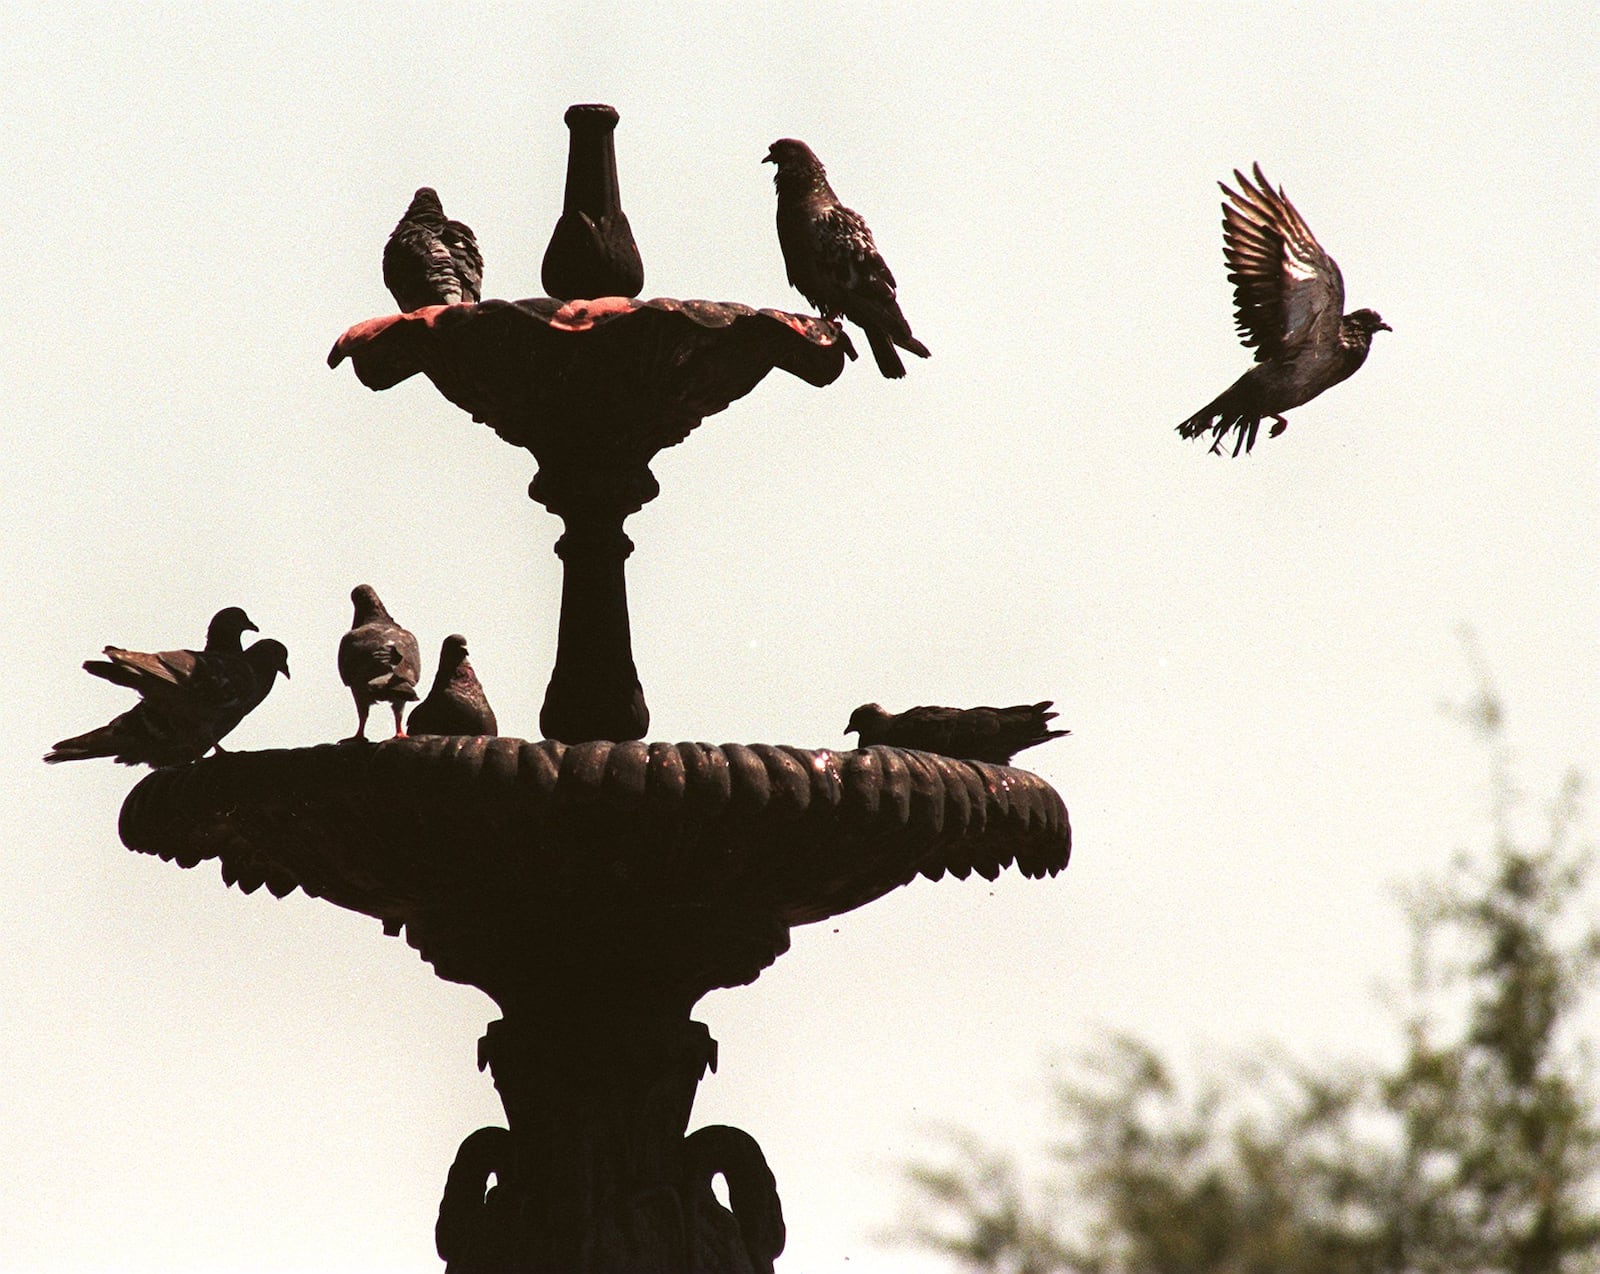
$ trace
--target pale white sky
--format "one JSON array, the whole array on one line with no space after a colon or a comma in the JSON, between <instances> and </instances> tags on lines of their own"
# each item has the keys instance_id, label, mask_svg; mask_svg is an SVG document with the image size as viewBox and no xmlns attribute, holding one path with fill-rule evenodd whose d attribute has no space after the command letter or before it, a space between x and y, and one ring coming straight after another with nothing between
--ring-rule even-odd
<instances>
[{"instance_id":1,"label":"pale white sky","mask_svg":"<svg viewBox=\"0 0 1600 1274\"><path fill-rule=\"evenodd\" d=\"M416 381L376 396L322 359L346 325L390 309L378 257L414 187L432 183L484 247L486 296L531 296L562 192L568 103L614 103L623 199L645 257L646 293L798 308L775 243L768 143L802 136L872 225L931 358L891 385L864 359L823 391L778 374L656 463L663 495L630 521L632 628L656 738L835 746L856 703L1056 701L1075 737L1028 755L1072 809L1077 855L1057 881L923 882L838 921L795 931L793 949L754 985L702 1001L722 1067L702 1084L694 1122L733 1122L758 1138L776 1171L791 1237L779 1270L933 1271L939 1264L873 1244L900 1199L893 1165L922 1145L924 1120L954 1119L1018 1144L1035 1136L1048 1058L1126 1028L1201 1061L1269 1036L1312 1059L1385 1046L1374 979L1400 971L1403 930L1389 890L1472 840L1483 795L1481 758L1436 706L1473 689L1454 631L1470 622L1501 687L1527 788L1542 793L1574 762L1598 774L1596 19L1586 6L1264 5L699 7L674 17L657 5L541 6L9 6L0 53L0 154L13 315L0 357L7 415L0 635L11 698L0 753L0 1265L9 1270L439 1270L431 1234L444 1175L461 1137L503 1116L474 1050L493 1003L433 973L373 921L307 900L228 891L211 864L188 873L120 848L115 818L136 773L105 763L44 768L45 747L127 706L77 666L107 641L147 649L197 643L213 610L237 603L290 648L293 675L229 741L240 748L308 745L348 734L354 712L333 665L353 583L372 582L433 659L445 632L463 631L506 733L534 734L556 633L558 522L524 496L534 465ZM1244 371L1220 249L1218 178L1259 158L1343 267L1349 300L1386 318L1368 365L1238 462L1180 442L1173 427Z\"/></svg>"}]
</instances>

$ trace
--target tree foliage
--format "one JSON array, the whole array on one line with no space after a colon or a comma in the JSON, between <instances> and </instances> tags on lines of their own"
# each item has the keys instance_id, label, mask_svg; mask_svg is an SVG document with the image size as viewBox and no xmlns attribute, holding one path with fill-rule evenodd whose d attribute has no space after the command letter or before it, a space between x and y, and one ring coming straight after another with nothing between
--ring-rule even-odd
<instances>
[{"instance_id":1,"label":"tree foliage","mask_svg":"<svg viewBox=\"0 0 1600 1274\"><path fill-rule=\"evenodd\" d=\"M1547 829L1529 845L1514 831L1514 805L1500 704L1482 677L1483 690L1467 715L1490 749L1493 799L1490 844L1405 895L1413 937L1410 984L1398 1015L1402 1038L1399 1063L1307 1068L1272 1050L1186 1090L1151 1046L1123 1036L1082 1061L1056 1093L1061 1136L1041 1177L967 1132L950 1131L942 1161L912 1165L909 1241L947 1253L969 1270L1014 1274L1562 1274L1600 1270L1600 1113L1588 1048L1572 1029L1600 961L1600 933L1583 910L1590 857L1577 842L1579 783L1570 777L1551 806Z\"/></svg>"}]
</instances>

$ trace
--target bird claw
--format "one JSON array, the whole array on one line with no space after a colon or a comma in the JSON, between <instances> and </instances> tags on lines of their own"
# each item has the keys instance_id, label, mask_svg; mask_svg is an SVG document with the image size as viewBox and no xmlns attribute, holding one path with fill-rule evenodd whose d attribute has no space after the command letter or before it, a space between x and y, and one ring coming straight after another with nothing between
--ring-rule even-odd
<instances>
[{"instance_id":1,"label":"bird claw","mask_svg":"<svg viewBox=\"0 0 1600 1274\"><path fill-rule=\"evenodd\" d=\"M1269 428L1269 438L1274 438L1279 436L1286 430L1288 422L1282 415L1272 417L1275 423Z\"/></svg>"}]
</instances>

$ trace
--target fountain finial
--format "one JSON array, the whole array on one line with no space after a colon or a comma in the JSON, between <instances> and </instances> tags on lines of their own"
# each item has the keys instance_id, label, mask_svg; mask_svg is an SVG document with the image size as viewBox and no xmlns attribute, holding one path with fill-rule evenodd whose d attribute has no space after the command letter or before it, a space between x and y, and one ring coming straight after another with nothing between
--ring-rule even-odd
<instances>
[{"instance_id":1,"label":"fountain finial","mask_svg":"<svg viewBox=\"0 0 1600 1274\"><path fill-rule=\"evenodd\" d=\"M614 131L620 116L612 106L602 104L576 104L563 115L570 134L564 205L543 260L541 280L549 295L560 300L589 299L606 296L636 297L643 288L643 265L627 219L621 207L614 146Z\"/></svg>"}]
</instances>

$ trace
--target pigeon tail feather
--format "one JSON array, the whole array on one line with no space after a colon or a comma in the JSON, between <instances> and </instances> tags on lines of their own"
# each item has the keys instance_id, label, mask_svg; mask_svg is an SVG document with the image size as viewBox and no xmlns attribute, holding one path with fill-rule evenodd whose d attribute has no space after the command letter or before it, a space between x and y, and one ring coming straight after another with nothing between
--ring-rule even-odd
<instances>
[{"instance_id":1,"label":"pigeon tail feather","mask_svg":"<svg viewBox=\"0 0 1600 1274\"><path fill-rule=\"evenodd\" d=\"M865 332L871 349L880 371L885 378L896 379L906 376L906 368L895 348L894 343L886 333L876 328L866 328Z\"/></svg>"}]
</instances>

